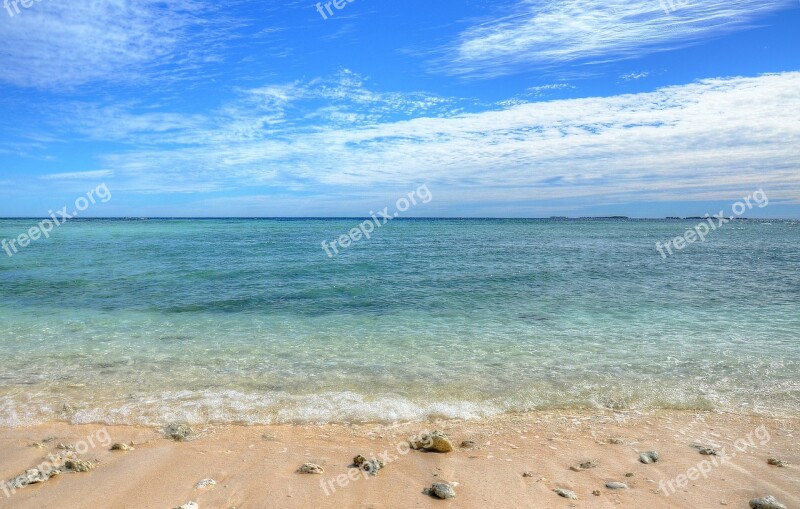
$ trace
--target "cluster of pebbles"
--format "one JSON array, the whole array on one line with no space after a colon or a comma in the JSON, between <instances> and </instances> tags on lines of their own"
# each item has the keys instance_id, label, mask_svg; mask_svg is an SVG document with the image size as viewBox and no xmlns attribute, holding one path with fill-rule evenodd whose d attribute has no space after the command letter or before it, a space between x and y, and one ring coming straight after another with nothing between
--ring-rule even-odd
<instances>
[{"instance_id":1,"label":"cluster of pebbles","mask_svg":"<svg viewBox=\"0 0 800 509\"><path fill-rule=\"evenodd\" d=\"M786 509L786 506L779 502L772 496L767 496L760 498L752 499L749 503L751 509ZM639 454L639 461L643 464L653 464L659 462L660 456L657 451L648 451ZM576 465L570 467L571 471L579 472L597 467L598 463L592 460L588 460ZM557 488L552 491L561 497L574 500L578 500L578 495L573 491L563 488ZM694 445L701 455L716 456L719 452L716 448ZM628 485L624 483L615 481L609 481L605 483L605 488L613 490L629 489ZM779 467L785 467L786 463L779 459L772 457L767 460L767 464ZM618 439L611 439L608 443L615 444L623 444L622 440ZM522 477L531 477L533 474L529 472L525 472ZM596 490L591 493L596 496L600 496L601 492ZM633 477L634 473L628 473L625 477Z\"/></svg>"},{"instance_id":2,"label":"cluster of pebbles","mask_svg":"<svg viewBox=\"0 0 800 509\"><path fill-rule=\"evenodd\" d=\"M43 483L59 475L69 473L84 473L92 470L97 466L93 462L79 458L74 445L59 443L55 448L55 452L48 454L40 464L7 481L6 485L15 490L31 485ZM47 439L41 442L35 442L30 446L40 449L48 449L47 443L52 439Z\"/></svg>"},{"instance_id":3,"label":"cluster of pebbles","mask_svg":"<svg viewBox=\"0 0 800 509\"><path fill-rule=\"evenodd\" d=\"M414 450L422 450L443 453L449 453L455 449L450 439L442 431L435 431L409 441L410 448ZM456 497L455 487L458 483L450 482L436 482L423 490L423 494L440 499L452 499ZM385 465L382 461L375 459L368 459L360 454L353 458L353 467L360 468L372 476L376 476ZM312 463L305 463L298 468L297 473L304 474L321 474L325 471L322 466ZM461 445L465 448L475 444Z\"/></svg>"}]
</instances>

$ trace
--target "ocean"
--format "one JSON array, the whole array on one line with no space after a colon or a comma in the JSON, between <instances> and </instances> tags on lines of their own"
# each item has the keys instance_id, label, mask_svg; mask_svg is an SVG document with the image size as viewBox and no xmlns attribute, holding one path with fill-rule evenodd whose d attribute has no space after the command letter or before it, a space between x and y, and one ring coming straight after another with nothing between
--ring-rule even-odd
<instances>
[{"instance_id":1,"label":"ocean","mask_svg":"<svg viewBox=\"0 0 800 509\"><path fill-rule=\"evenodd\" d=\"M736 220L710 233L707 238L665 258L654 248L694 227L700 220L632 220L628 219L510 220L397 219L329 258L321 244L349 233L361 219L75 220L10 256L0 250L0 426L18 426L53 421L156 425L174 421L194 423L389 422L436 418L471 418L541 409L708 409L746 413L797 414L800 407L800 234L797 221ZM16 238L38 222L31 219L0 220L0 239Z\"/></svg>"}]
</instances>

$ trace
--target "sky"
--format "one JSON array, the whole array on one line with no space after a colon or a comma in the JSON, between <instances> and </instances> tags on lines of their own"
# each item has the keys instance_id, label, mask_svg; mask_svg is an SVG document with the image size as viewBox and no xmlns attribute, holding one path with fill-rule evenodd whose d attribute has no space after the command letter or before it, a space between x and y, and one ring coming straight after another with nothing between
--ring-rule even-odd
<instances>
[{"instance_id":1,"label":"sky","mask_svg":"<svg viewBox=\"0 0 800 509\"><path fill-rule=\"evenodd\" d=\"M179 0L35 0L5 2L0 8L0 217L42 217L105 183L113 199L92 205L83 215L101 217L364 217L425 185L434 198L407 211L409 217L529 217L611 215L639 217L698 216L716 212L761 189L769 198L769 206L748 211L749 216L800 218L800 2L796 0L402 0L305 1Z\"/></svg>"}]
</instances>

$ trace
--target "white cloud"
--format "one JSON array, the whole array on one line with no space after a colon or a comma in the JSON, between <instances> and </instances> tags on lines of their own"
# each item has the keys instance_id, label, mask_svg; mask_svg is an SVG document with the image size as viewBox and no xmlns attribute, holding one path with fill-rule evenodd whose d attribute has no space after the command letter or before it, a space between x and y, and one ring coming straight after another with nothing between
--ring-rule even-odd
<instances>
[{"instance_id":1,"label":"white cloud","mask_svg":"<svg viewBox=\"0 0 800 509\"><path fill-rule=\"evenodd\" d=\"M180 78L183 68L194 61L210 59L209 53L201 48L215 46L211 32L205 30L203 17L213 10L213 5L203 0L134 0L68 1L50 0L36 3L10 18L2 11L4 19L0 23L0 38L6 42L0 46L0 81L16 86L53 89L74 88L91 82L104 81L127 83L149 76L160 75L169 64L170 79ZM202 41L203 45L191 41Z\"/></svg>"},{"instance_id":2,"label":"white cloud","mask_svg":"<svg viewBox=\"0 0 800 509\"><path fill-rule=\"evenodd\" d=\"M366 78L344 68L332 77L278 84L270 84L255 88L240 90L238 100L227 104L208 115L146 111L136 112L132 103L109 107L96 107L92 104L76 103L61 108L66 112L66 121L78 130L96 140L109 140L157 145L166 142L190 145L208 143L234 143L288 134L311 124L314 132L325 127L363 125L399 118L411 118L424 115L444 115L453 110L456 100L425 93L379 93L366 88Z\"/></svg>"},{"instance_id":3,"label":"white cloud","mask_svg":"<svg viewBox=\"0 0 800 509\"><path fill-rule=\"evenodd\" d=\"M100 178L112 176L114 171L108 170L94 170L92 171L76 172L52 174L44 175L38 178L44 180L92 180Z\"/></svg>"},{"instance_id":4,"label":"white cloud","mask_svg":"<svg viewBox=\"0 0 800 509\"><path fill-rule=\"evenodd\" d=\"M527 103L530 102L531 98L541 98L552 95L561 90L575 89L575 86L564 83L557 83L531 87L530 87L523 93L515 97L497 102L496 105L505 108Z\"/></svg>"},{"instance_id":5,"label":"white cloud","mask_svg":"<svg viewBox=\"0 0 800 509\"><path fill-rule=\"evenodd\" d=\"M628 0L519 0L505 18L491 20L465 30L446 51L446 56L436 62L437 69L450 74L489 77L509 74L532 68L542 68L567 62L604 62L635 57L656 51L684 46L705 38L749 26L753 20L767 12L793 4L791 0L694 0L676 3L679 7L667 14L659 0L632 1Z\"/></svg>"},{"instance_id":6,"label":"white cloud","mask_svg":"<svg viewBox=\"0 0 800 509\"><path fill-rule=\"evenodd\" d=\"M558 83L554 84L550 84L539 86L532 87L528 88L526 92L533 95L539 95L545 92L556 90L567 89L574 88L574 86L564 83Z\"/></svg>"},{"instance_id":7,"label":"white cloud","mask_svg":"<svg viewBox=\"0 0 800 509\"><path fill-rule=\"evenodd\" d=\"M620 78L624 80L625 81L637 80L642 79L648 77L650 73L646 71L642 72L638 72L628 73L620 76Z\"/></svg>"},{"instance_id":8,"label":"white cloud","mask_svg":"<svg viewBox=\"0 0 800 509\"><path fill-rule=\"evenodd\" d=\"M329 118L309 125L259 124L264 112L250 107L248 93L241 104L225 108L226 115L206 118L193 129L143 134L147 142L124 152L101 156L103 167L115 169L115 186L141 192L206 191L267 186L294 191L324 191L335 197L358 190L404 188L424 181L448 190L436 203L457 200L462 204L568 198L596 199L605 201L687 200L714 195L718 199L740 198L739 193L764 185L776 199L796 199L800 194L800 123L799 72L754 77L720 78L644 93L527 103L496 110L391 120L369 115L374 104L367 102L352 113L373 119L354 124L341 124Z\"/></svg>"}]
</instances>

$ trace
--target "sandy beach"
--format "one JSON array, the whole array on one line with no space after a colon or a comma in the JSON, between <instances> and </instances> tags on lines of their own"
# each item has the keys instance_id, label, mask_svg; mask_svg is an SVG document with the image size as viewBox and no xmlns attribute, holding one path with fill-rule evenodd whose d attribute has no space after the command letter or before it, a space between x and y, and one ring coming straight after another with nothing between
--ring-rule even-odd
<instances>
[{"instance_id":1,"label":"sandy beach","mask_svg":"<svg viewBox=\"0 0 800 509\"><path fill-rule=\"evenodd\" d=\"M201 509L295 508L518 507L570 507L691 508L724 506L746 508L751 499L771 495L788 507L800 507L800 449L797 438L800 419L673 411L586 413L561 411L520 414L475 421L441 421L390 425L352 424L256 426L212 426L196 429L188 441L178 441L165 437L162 430L146 427L55 424L0 430L0 477L9 480L61 453L90 462L96 467L87 472L65 472L42 483L0 491L0 506L19 508L174 508L195 501ZM443 431L455 446L449 454L408 449L408 438L432 429ZM422 493L435 482L453 483L457 498L442 501ZM385 462L375 477L350 466L358 454ZM297 468L309 462L325 468L320 475L299 474ZM656 450L660 459L654 464L642 464L639 454ZM110 451L113 443L131 444L133 451ZM571 490L578 498L573 500L559 496L554 489ZM608 489L606 482L624 482L628 488ZM203 488L196 485L207 478L217 483ZM781 459L783 467L768 464L769 458ZM706 447L717 455L703 455L698 448Z\"/></svg>"},{"instance_id":2,"label":"sandy beach","mask_svg":"<svg viewBox=\"0 0 800 509\"><path fill-rule=\"evenodd\" d=\"M0 509L522 509L561 508L800 509L800 0L611 0L262 1L252 0L1 0L0 101Z\"/></svg>"}]
</instances>

